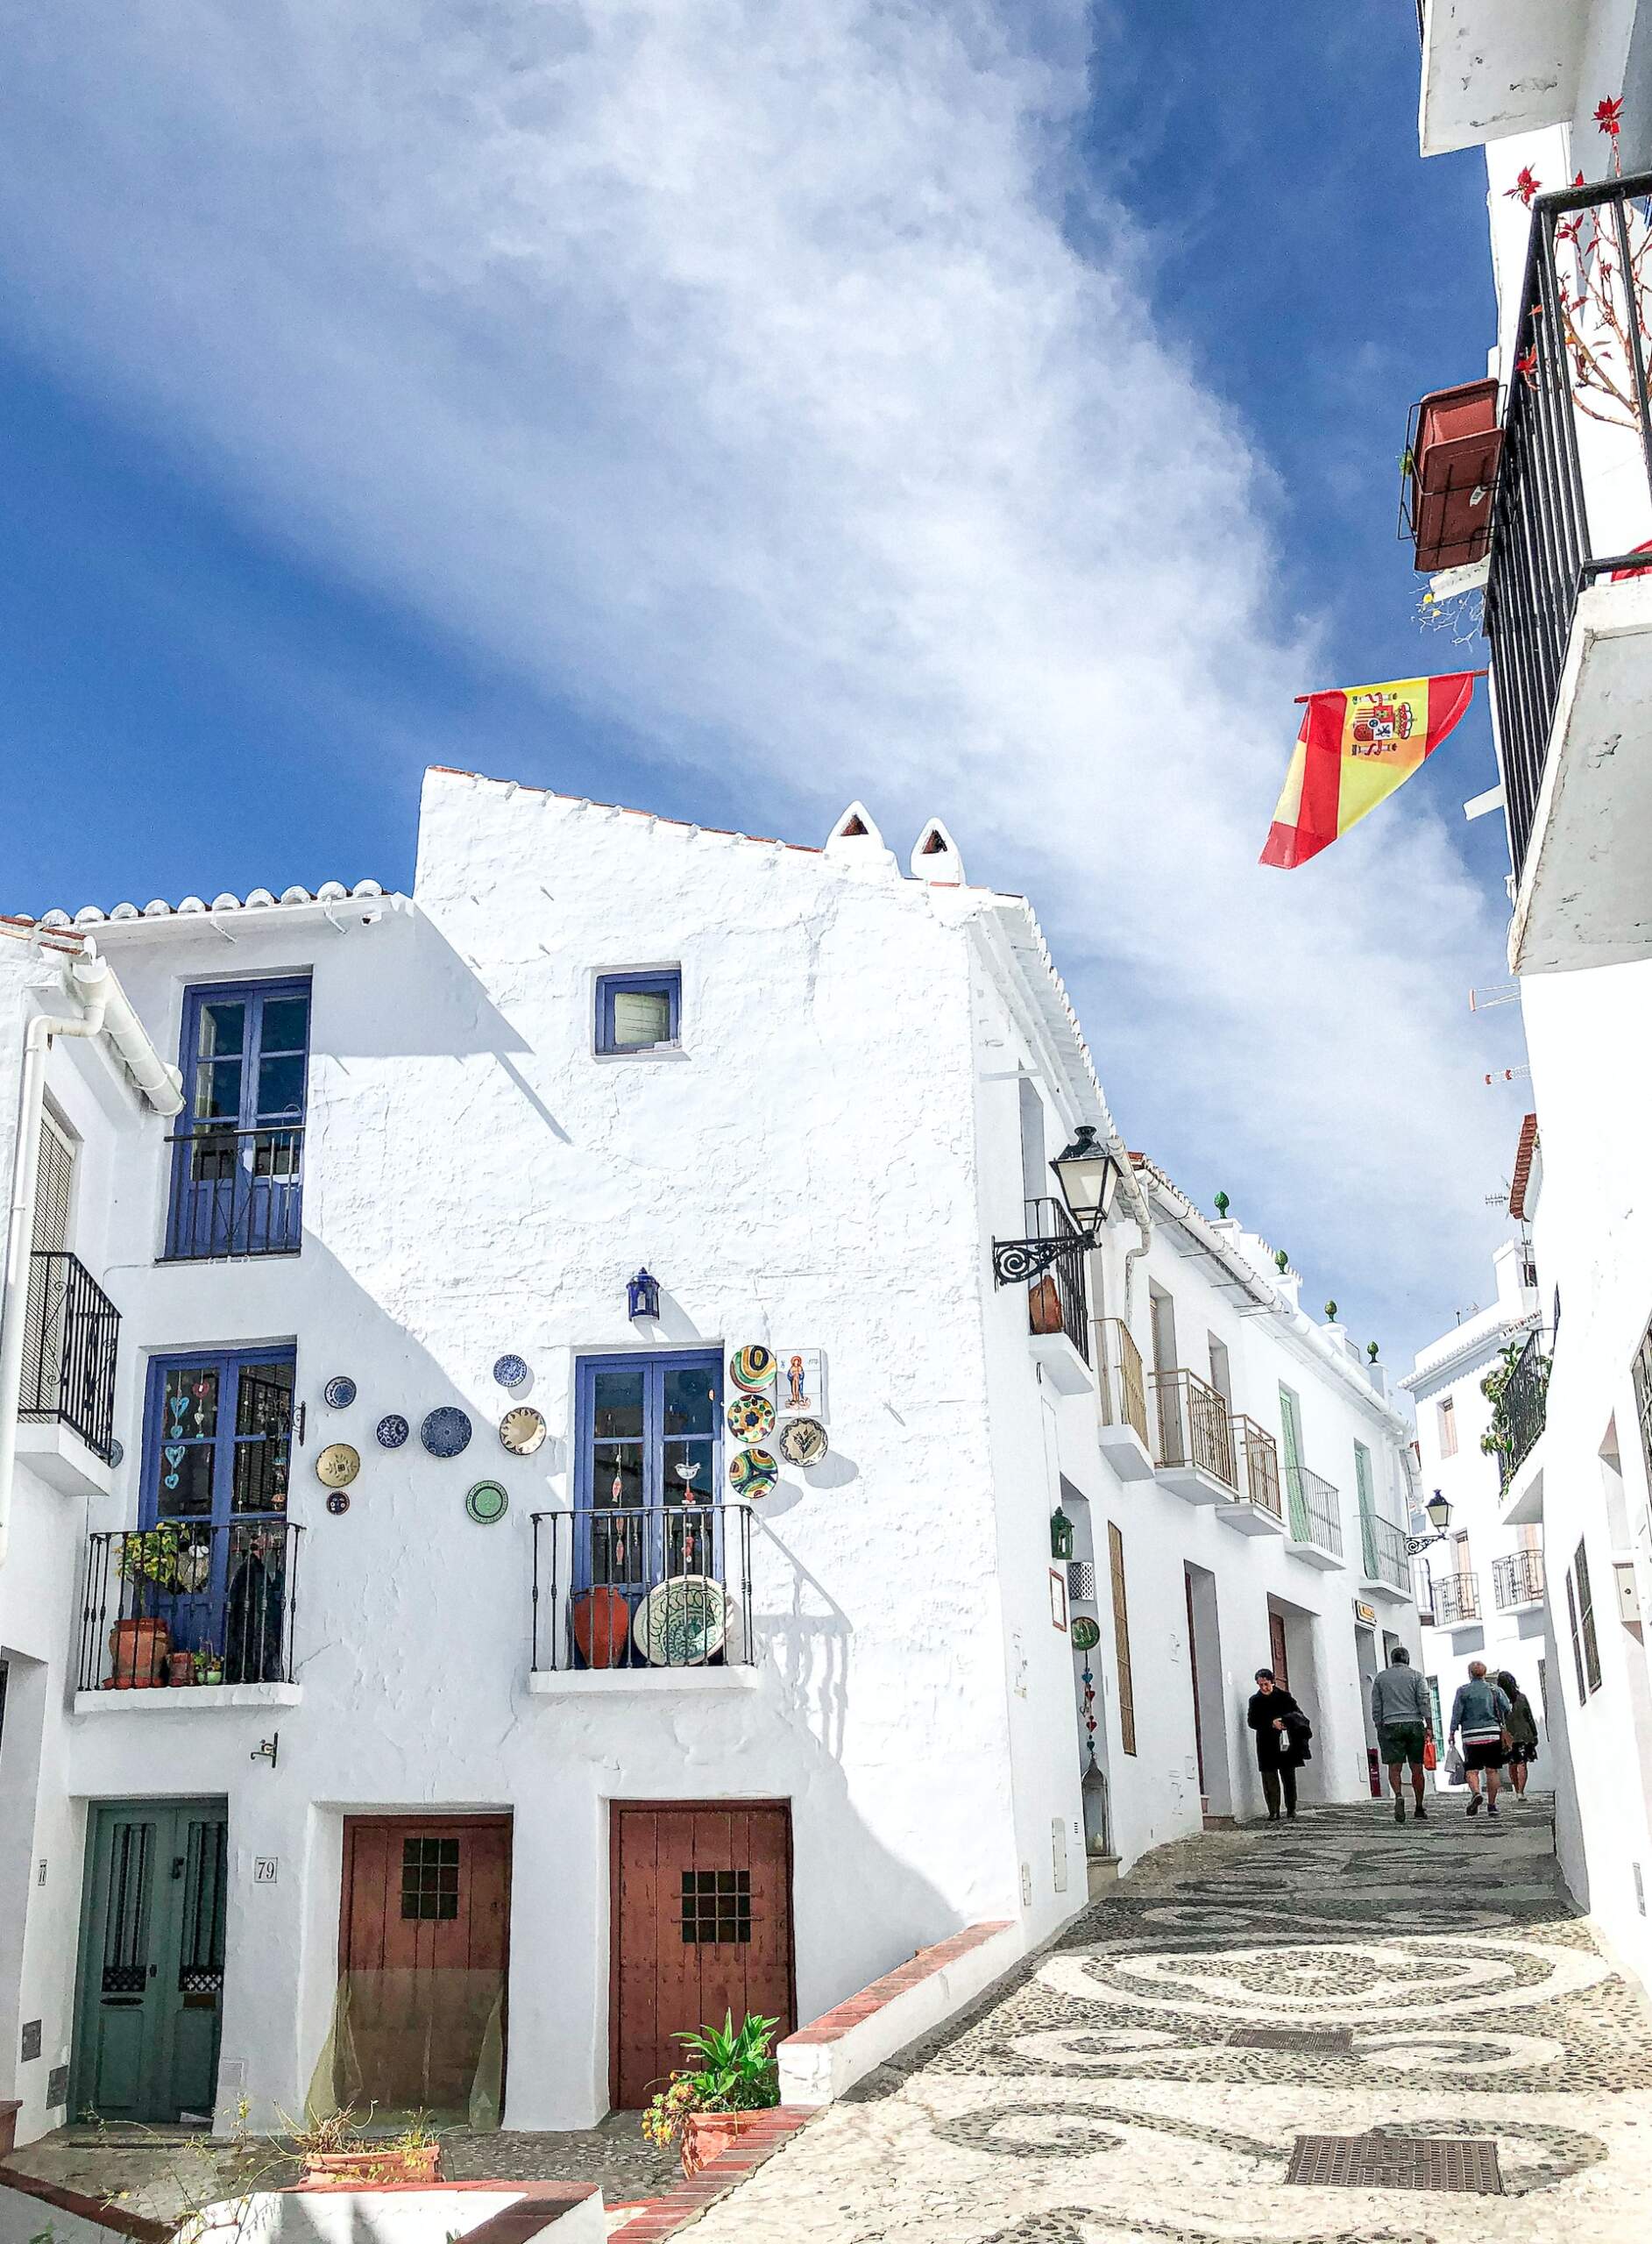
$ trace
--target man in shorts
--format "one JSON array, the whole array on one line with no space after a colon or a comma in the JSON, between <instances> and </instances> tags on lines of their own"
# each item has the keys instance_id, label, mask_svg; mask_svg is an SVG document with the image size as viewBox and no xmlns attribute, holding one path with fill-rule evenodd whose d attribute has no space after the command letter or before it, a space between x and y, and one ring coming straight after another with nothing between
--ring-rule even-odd
<instances>
[{"instance_id":1,"label":"man in shorts","mask_svg":"<svg viewBox=\"0 0 1652 2244\"><path fill-rule=\"evenodd\" d=\"M1497 1818L1500 1772L1505 1764L1509 1742L1507 1723L1511 1707L1504 1693L1488 1679L1485 1662L1477 1659L1469 1664L1469 1680L1458 1688L1454 1700L1450 1727L1450 1737L1459 1737L1470 1793L1467 1813L1472 1818L1481 1807L1481 1785L1484 1781L1488 1817Z\"/></svg>"},{"instance_id":2,"label":"man in shorts","mask_svg":"<svg viewBox=\"0 0 1652 2244\"><path fill-rule=\"evenodd\" d=\"M1426 1821L1424 1750L1432 1729L1432 1711L1426 1680L1411 1667L1407 1649L1397 1645L1391 1651L1389 1666L1372 1679L1371 1708L1382 1759L1386 1764L1397 1822L1406 1821L1401 1786L1402 1765L1408 1762L1414 1797L1414 1819Z\"/></svg>"}]
</instances>

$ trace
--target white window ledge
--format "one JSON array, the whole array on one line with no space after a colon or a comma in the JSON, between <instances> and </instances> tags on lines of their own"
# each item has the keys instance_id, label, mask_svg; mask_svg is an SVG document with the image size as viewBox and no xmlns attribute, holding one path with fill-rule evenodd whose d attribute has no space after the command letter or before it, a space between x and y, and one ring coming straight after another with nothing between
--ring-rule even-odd
<instances>
[{"instance_id":1,"label":"white window ledge","mask_svg":"<svg viewBox=\"0 0 1652 2244\"><path fill-rule=\"evenodd\" d=\"M75 1715L133 1713L150 1715L182 1715L294 1706L302 1702L302 1685L278 1682L174 1687L156 1687L79 1691L74 1695L74 1708Z\"/></svg>"},{"instance_id":2,"label":"white window ledge","mask_svg":"<svg viewBox=\"0 0 1652 2244\"><path fill-rule=\"evenodd\" d=\"M750 1691L759 1688L762 1671L755 1664L717 1667L640 1668L529 1672L527 1686L530 1695L607 1697Z\"/></svg>"}]
</instances>

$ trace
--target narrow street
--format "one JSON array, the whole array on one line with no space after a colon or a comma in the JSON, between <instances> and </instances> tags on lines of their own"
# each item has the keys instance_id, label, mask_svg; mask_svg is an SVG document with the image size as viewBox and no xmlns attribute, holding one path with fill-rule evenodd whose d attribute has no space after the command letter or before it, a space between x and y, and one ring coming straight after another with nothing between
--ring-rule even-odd
<instances>
[{"instance_id":1,"label":"narrow street","mask_svg":"<svg viewBox=\"0 0 1652 2244\"><path fill-rule=\"evenodd\" d=\"M804 2132L692 2231L697 2244L828 2238L837 2244L935 2239L935 2244L1111 2244L1128 2236L1246 2244L1252 2240L1586 2239L1592 2244L1644 2237L1652 2164L1652 2020L1568 1907L1554 1863L1547 1800L1469 1823L1459 1802L1441 1799L1424 1827L1397 1828L1384 1807L1307 1810L1299 1824L1213 1835L1165 1852L972 2014L883 2070ZM1337 2185L1288 2179L1297 2137L1387 2137L1377 2158L1416 2159L1408 2145L1468 2141L1469 2152L1422 2153L1456 2170ZM1246 2045L1282 2031L1347 2037L1345 2048Z\"/></svg>"}]
</instances>

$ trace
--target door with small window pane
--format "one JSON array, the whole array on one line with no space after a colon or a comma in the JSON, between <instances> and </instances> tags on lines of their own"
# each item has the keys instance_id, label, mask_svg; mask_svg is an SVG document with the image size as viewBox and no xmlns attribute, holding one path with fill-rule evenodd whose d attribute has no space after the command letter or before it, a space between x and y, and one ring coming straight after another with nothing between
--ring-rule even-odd
<instances>
[{"instance_id":1,"label":"door with small window pane","mask_svg":"<svg viewBox=\"0 0 1652 2244\"><path fill-rule=\"evenodd\" d=\"M200 986L187 992L181 1059L187 1106L176 1126L172 1198L167 1250L168 1259L196 1259L296 1252L301 1243L301 1199L310 1007L308 982Z\"/></svg>"},{"instance_id":2,"label":"door with small window pane","mask_svg":"<svg viewBox=\"0 0 1652 2244\"><path fill-rule=\"evenodd\" d=\"M166 1575L145 1584L145 1609L167 1622L172 1648L218 1652L228 1683L282 1679L287 1588L287 1497L290 1471L294 1361L290 1350L155 1358L150 1366L142 1523L174 1529L178 1548Z\"/></svg>"},{"instance_id":3,"label":"door with small window pane","mask_svg":"<svg viewBox=\"0 0 1652 2244\"><path fill-rule=\"evenodd\" d=\"M784 1803L613 1802L611 1808L610 2093L616 2109L640 2110L684 2057L677 2035L754 2013L778 2020L776 2040L795 2028L790 1807Z\"/></svg>"}]
</instances>

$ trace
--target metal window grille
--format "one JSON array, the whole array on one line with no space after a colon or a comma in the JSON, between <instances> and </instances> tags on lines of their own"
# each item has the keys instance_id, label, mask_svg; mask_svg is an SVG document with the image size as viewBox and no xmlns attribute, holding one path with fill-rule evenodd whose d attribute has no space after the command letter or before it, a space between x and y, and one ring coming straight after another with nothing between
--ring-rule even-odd
<instances>
[{"instance_id":1,"label":"metal window grille","mask_svg":"<svg viewBox=\"0 0 1652 2244\"><path fill-rule=\"evenodd\" d=\"M1540 1331L1529 1332L1502 1394L1502 1410L1508 1431L1507 1445L1500 1452L1501 1487L1506 1491L1518 1469L1542 1432L1546 1417L1546 1397L1549 1374L1549 1358L1544 1352Z\"/></svg>"},{"instance_id":2,"label":"metal window grille","mask_svg":"<svg viewBox=\"0 0 1652 2244\"><path fill-rule=\"evenodd\" d=\"M404 1839L401 1895L401 1917L408 1921L452 1921L459 1914L460 1842L457 1837L422 1836Z\"/></svg>"},{"instance_id":3,"label":"metal window grille","mask_svg":"<svg viewBox=\"0 0 1652 2244\"><path fill-rule=\"evenodd\" d=\"M1652 1481L1652 1324L1649 1324L1638 1346L1632 1367L1633 1382L1644 1460L1648 1479Z\"/></svg>"},{"instance_id":4,"label":"metal window grille","mask_svg":"<svg viewBox=\"0 0 1652 2244\"><path fill-rule=\"evenodd\" d=\"M146 1822L129 1822L120 1826L115 1837L110 1904L106 1916L101 1985L105 1995L142 1992L148 1978L147 1935L150 1915L154 1826Z\"/></svg>"},{"instance_id":5,"label":"metal window grille","mask_svg":"<svg viewBox=\"0 0 1652 2244\"><path fill-rule=\"evenodd\" d=\"M294 1253L301 1250L304 1125L287 1122L242 1129L204 1119L169 1138L174 1164L164 1259L200 1260Z\"/></svg>"},{"instance_id":6,"label":"metal window grille","mask_svg":"<svg viewBox=\"0 0 1652 2244\"><path fill-rule=\"evenodd\" d=\"M1500 1611L1540 1601L1544 1594L1545 1579L1542 1554L1537 1550L1522 1549L1493 1561L1492 1574L1495 1603Z\"/></svg>"},{"instance_id":7,"label":"metal window grille","mask_svg":"<svg viewBox=\"0 0 1652 2244\"><path fill-rule=\"evenodd\" d=\"M1251 1503L1276 1519L1282 1519L1283 1509L1278 1448L1270 1433L1244 1414L1238 1414L1232 1422L1244 1459L1244 1491Z\"/></svg>"},{"instance_id":8,"label":"metal window grille","mask_svg":"<svg viewBox=\"0 0 1652 2244\"><path fill-rule=\"evenodd\" d=\"M1233 1428L1225 1401L1215 1388L1190 1370L1176 1369L1153 1373L1150 1380L1154 1399L1157 1442L1153 1461L1161 1467L1195 1467L1237 1492L1238 1486Z\"/></svg>"},{"instance_id":9,"label":"metal window grille","mask_svg":"<svg viewBox=\"0 0 1652 2244\"><path fill-rule=\"evenodd\" d=\"M684 1870L681 1873L681 1933L683 1944L746 1944L750 1942L752 1921L750 1872L731 1869L713 1871Z\"/></svg>"},{"instance_id":10,"label":"metal window grille","mask_svg":"<svg viewBox=\"0 0 1652 2244\"><path fill-rule=\"evenodd\" d=\"M1118 1318L1103 1318L1098 1324L1102 1360L1100 1388L1103 1423L1132 1427L1145 1449L1150 1442L1142 1356L1128 1327Z\"/></svg>"},{"instance_id":11,"label":"metal window grille","mask_svg":"<svg viewBox=\"0 0 1652 2244\"><path fill-rule=\"evenodd\" d=\"M752 1665L757 1658L751 1587L751 1515L747 1504L730 1503L564 1509L534 1514L532 1667L536 1671L613 1670L677 1665ZM649 1629L650 1600L661 1607L660 1627Z\"/></svg>"},{"instance_id":12,"label":"metal window grille","mask_svg":"<svg viewBox=\"0 0 1652 2244\"><path fill-rule=\"evenodd\" d=\"M182 1873L185 1882L183 1928L180 1950L179 1988L183 1993L221 1992L223 1984L226 1906L227 1824L217 1818L189 1822Z\"/></svg>"},{"instance_id":13,"label":"metal window grille","mask_svg":"<svg viewBox=\"0 0 1652 2244\"><path fill-rule=\"evenodd\" d=\"M1478 1619L1481 1614L1477 1574L1471 1570L1454 1573L1436 1580L1434 1586L1434 1616L1436 1626L1450 1626Z\"/></svg>"},{"instance_id":14,"label":"metal window grille","mask_svg":"<svg viewBox=\"0 0 1652 2244\"><path fill-rule=\"evenodd\" d=\"M1573 1656L1579 1706L1586 1700L1588 1690L1579 1632L1577 1598L1572 1573L1567 1573L1566 1590L1570 1639Z\"/></svg>"},{"instance_id":15,"label":"metal window grille","mask_svg":"<svg viewBox=\"0 0 1652 2244\"><path fill-rule=\"evenodd\" d=\"M1581 1637L1584 1665L1589 1692L1599 1690L1602 1676L1589 1569L1585 1544L1580 1540L1575 1554L1573 1569L1577 1585L1579 1632Z\"/></svg>"},{"instance_id":16,"label":"metal window grille","mask_svg":"<svg viewBox=\"0 0 1652 2244\"><path fill-rule=\"evenodd\" d=\"M1290 1540L1309 1545L1339 1559L1344 1550L1338 1492L1333 1484L1287 1456L1285 1464Z\"/></svg>"},{"instance_id":17,"label":"metal window grille","mask_svg":"<svg viewBox=\"0 0 1652 2244\"><path fill-rule=\"evenodd\" d=\"M81 1630L78 1688L91 1691L110 1683L142 1688L152 1681L146 1656L135 1651L130 1623L147 1624L143 1635L166 1652L188 1651L216 1662L225 1683L293 1681L298 1549L303 1528L276 1518L240 1520L216 1526L204 1522L172 1522L177 1545L169 1556L153 1530L98 1531L89 1538Z\"/></svg>"},{"instance_id":18,"label":"metal window grille","mask_svg":"<svg viewBox=\"0 0 1652 2244\"><path fill-rule=\"evenodd\" d=\"M24 1362L20 1385L19 1416L32 1422L57 1420L68 1425L105 1462L112 1448L120 1314L77 1257L66 1252L37 1250L32 1253L25 1314Z\"/></svg>"},{"instance_id":19,"label":"metal window grille","mask_svg":"<svg viewBox=\"0 0 1652 2244\"><path fill-rule=\"evenodd\" d=\"M1025 1204L1027 1238L1070 1242L1048 1269L1028 1281L1029 1330L1035 1334L1063 1333L1087 1363L1089 1360L1088 1309L1086 1275L1086 1248L1063 1204L1052 1197L1027 1199Z\"/></svg>"}]
</instances>

